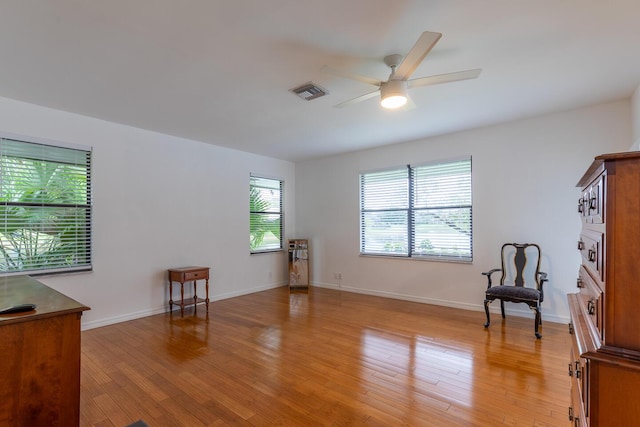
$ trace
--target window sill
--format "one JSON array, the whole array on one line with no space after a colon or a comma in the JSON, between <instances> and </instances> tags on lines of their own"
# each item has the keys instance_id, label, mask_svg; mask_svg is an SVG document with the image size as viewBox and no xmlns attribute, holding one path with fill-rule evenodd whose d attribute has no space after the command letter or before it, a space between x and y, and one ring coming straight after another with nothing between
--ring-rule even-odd
<instances>
[{"instance_id":1,"label":"window sill","mask_svg":"<svg viewBox=\"0 0 640 427\"><path fill-rule=\"evenodd\" d=\"M420 261L443 262L461 264L473 264L473 259L463 259L451 257L436 257L418 256L410 257L402 255L372 254L364 253L360 253L361 257L381 258L392 259L397 259L413 261Z\"/></svg>"}]
</instances>

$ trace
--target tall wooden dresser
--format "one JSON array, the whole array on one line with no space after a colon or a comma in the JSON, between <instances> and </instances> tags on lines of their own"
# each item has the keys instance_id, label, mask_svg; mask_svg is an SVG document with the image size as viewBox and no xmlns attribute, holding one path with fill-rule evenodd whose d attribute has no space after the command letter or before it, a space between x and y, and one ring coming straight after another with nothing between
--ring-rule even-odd
<instances>
[{"instance_id":1,"label":"tall wooden dresser","mask_svg":"<svg viewBox=\"0 0 640 427\"><path fill-rule=\"evenodd\" d=\"M578 293L568 294L571 321L569 328L573 341L568 369L571 380L571 403L568 416L573 426L601 427L606 426L640 426L640 151L600 155L596 158L578 184L582 191L577 203L583 226L577 246L582 259L577 280Z\"/></svg>"}]
</instances>

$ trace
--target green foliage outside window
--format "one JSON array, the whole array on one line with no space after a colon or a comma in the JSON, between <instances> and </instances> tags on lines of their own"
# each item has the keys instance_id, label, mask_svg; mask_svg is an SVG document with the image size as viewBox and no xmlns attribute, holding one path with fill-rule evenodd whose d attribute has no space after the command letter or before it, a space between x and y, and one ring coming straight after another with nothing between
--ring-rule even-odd
<instances>
[{"instance_id":1,"label":"green foliage outside window","mask_svg":"<svg viewBox=\"0 0 640 427\"><path fill-rule=\"evenodd\" d=\"M0 140L3 148L0 157L0 273L26 272L31 273L90 269L91 260L90 231L91 206L90 199L88 152L81 152L77 161L69 161L68 157L74 150L56 147L43 148L47 155L39 159L33 154L41 154L41 149L34 149L34 144L8 140Z\"/></svg>"},{"instance_id":2,"label":"green foliage outside window","mask_svg":"<svg viewBox=\"0 0 640 427\"><path fill-rule=\"evenodd\" d=\"M282 194L283 181L256 177L251 177L250 186L250 251L254 253L282 249L282 211L283 207Z\"/></svg>"}]
</instances>

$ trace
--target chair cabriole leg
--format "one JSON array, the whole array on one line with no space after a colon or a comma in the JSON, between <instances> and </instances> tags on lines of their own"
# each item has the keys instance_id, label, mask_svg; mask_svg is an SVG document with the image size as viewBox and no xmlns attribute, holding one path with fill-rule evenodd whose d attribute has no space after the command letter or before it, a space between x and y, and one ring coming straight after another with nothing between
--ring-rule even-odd
<instances>
[{"instance_id":1,"label":"chair cabriole leg","mask_svg":"<svg viewBox=\"0 0 640 427\"><path fill-rule=\"evenodd\" d=\"M486 316L487 321L486 322L484 325L485 328L489 327L490 323L490 317L489 308L488 306L491 301L487 299L484 300L484 305Z\"/></svg>"},{"instance_id":2,"label":"chair cabriole leg","mask_svg":"<svg viewBox=\"0 0 640 427\"><path fill-rule=\"evenodd\" d=\"M539 333L539 326L541 323L541 316L539 307L536 307L535 310L535 335L537 339L539 339L543 336Z\"/></svg>"}]
</instances>

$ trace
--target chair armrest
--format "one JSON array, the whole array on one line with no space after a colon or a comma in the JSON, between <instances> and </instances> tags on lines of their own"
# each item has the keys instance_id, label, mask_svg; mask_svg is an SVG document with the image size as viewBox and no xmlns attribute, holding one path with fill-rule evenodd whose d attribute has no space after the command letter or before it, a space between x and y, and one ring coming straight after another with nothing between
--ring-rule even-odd
<instances>
[{"instance_id":1,"label":"chair armrest","mask_svg":"<svg viewBox=\"0 0 640 427\"><path fill-rule=\"evenodd\" d=\"M538 272L540 280L539 290L540 292L540 301L541 303L544 299L544 295L543 288L544 282L548 281L547 274L546 272Z\"/></svg>"},{"instance_id":2,"label":"chair armrest","mask_svg":"<svg viewBox=\"0 0 640 427\"><path fill-rule=\"evenodd\" d=\"M502 270L503 269L495 268L497 269L492 269L486 272L482 272L481 274L486 276L488 281L488 284L487 289L489 289L492 285L491 275L496 272L501 272Z\"/></svg>"}]
</instances>

